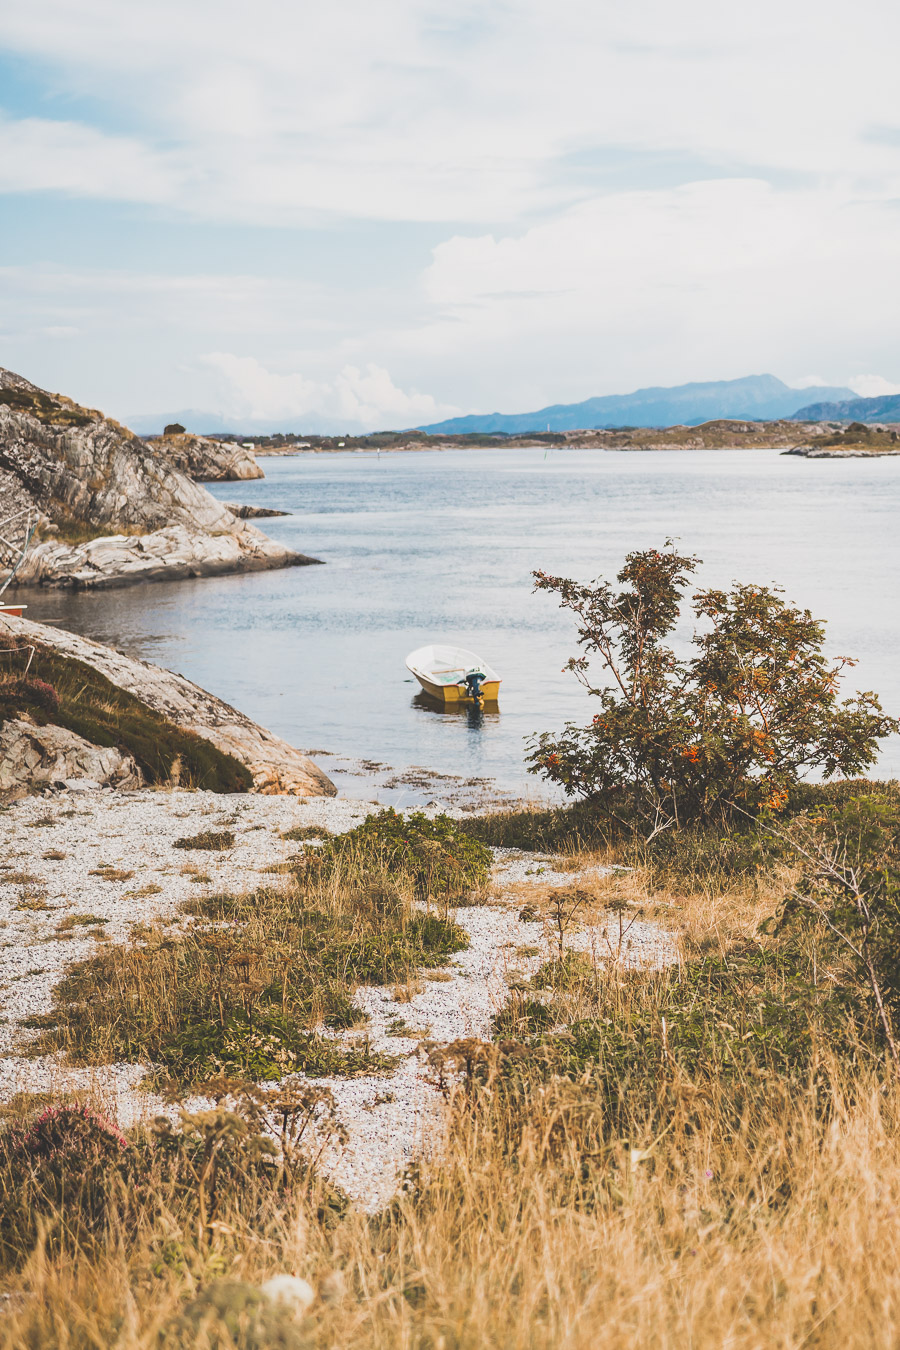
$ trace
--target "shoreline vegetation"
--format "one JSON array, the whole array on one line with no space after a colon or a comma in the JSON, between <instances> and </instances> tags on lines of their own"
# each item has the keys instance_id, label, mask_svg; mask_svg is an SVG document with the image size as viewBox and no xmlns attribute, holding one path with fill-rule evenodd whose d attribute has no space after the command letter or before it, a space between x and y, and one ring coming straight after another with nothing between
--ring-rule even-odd
<instances>
[{"instance_id":1,"label":"shoreline vegetation","mask_svg":"<svg viewBox=\"0 0 900 1350\"><path fill-rule=\"evenodd\" d=\"M898 727L872 694L840 700L841 664L824 656L822 623L763 586L697 591L689 603L708 623L684 659L667 649L697 561L665 547L629 554L615 580L587 585L537 572L534 581L574 615L580 654L568 663L590 696L588 725L532 740L532 768L567 788L570 803L454 816L335 801L290 802L178 789L20 800L3 812L0 889L9 941L1 951L10 1021L0 1033L25 1087L0 1074L0 1350L195 1350L394 1350L583 1350L692 1345L697 1350L862 1350L895 1344L900 1323L900 784L866 779L880 738ZM66 694L45 684L25 690L35 715ZM811 766L827 781L802 781Z\"/></svg>"},{"instance_id":2,"label":"shoreline vegetation","mask_svg":"<svg viewBox=\"0 0 900 1350\"><path fill-rule=\"evenodd\" d=\"M708 449L789 448L797 445L799 439L815 441L832 433L838 424L802 423L786 420L760 423L737 419L717 419L698 425L675 425L665 428L630 427L575 430L562 432L430 434L417 430L381 432L357 436L323 436L284 434L252 437L225 435L219 438L231 442L252 441L255 457L340 452L376 452L469 449L514 449L518 448L589 449L631 451Z\"/></svg>"},{"instance_id":3,"label":"shoreline vegetation","mask_svg":"<svg viewBox=\"0 0 900 1350\"><path fill-rule=\"evenodd\" d=\"M581 895L531 884L509 900L546 925L550 953L509 985L490 1035L436 1047L415 1032L445 1112L438 1147L414 1163L391 1203L367 1212L329 1181L323 1160L343 1149L337 1077L256 1082L229 1064L190 1098L174 1084L164 1115L118 1130L101 1088L7 1097L0 1137L3 1347L225 1347L452 1345L468 1350L663 1345L865 1347L890 1344L900 1311L896 1209L900 1195L900 1099L871 1010L844 960L812 926L790 931L771 924L803 874L803 861L764 828L695 829L645 843L611 836L588 807L490 813L453 828L493 846L550 849L572 869L602 861L610 869ZM263 903L199 895L184 920L110 943L98 933L39 1034L76 1045L116 1028L106 1053L117 1058L160 1030L177 1056L210 1050L190 999L206 998L214 1025L221 996L232 1049L278 1024L250 1011L282 1000L273 936L291 922L312 956L358 978L339 955L350 941L401 932L427 855L361 853L361 841L310 874L302 858ZM582 956L570 943L598 912L622 930L640 918L677 934L681 959L666 969L630 970L612 950ZM783 815L789 830L856 800L898 813L900 786L862 781L800 790ZM395 990L400 1053L416 1025L417 985L431 988L424 949L406 946ZM262 1291L275 1275L307 1283L303 1302L279 1304ZM347 1057L339 1072L379 1071L383 1099L391 1095L390 1067L370 1052L369 1064ZM104 996L119 1009L85 1000L79 984L101 962ZM300 828L291 843L307 859L328 835ZM205 962L203 979L171 977L192 951ZM330 987L305 964L296 994ZM334 1017L350 1007L336 984L327 996ZM436 936L453 968L454 929ZM259 963L272 950L272 985ZM450 907L450 924L471 912ZM220 932L228 949L207 946Z\"/></svg>"}]
</instances>

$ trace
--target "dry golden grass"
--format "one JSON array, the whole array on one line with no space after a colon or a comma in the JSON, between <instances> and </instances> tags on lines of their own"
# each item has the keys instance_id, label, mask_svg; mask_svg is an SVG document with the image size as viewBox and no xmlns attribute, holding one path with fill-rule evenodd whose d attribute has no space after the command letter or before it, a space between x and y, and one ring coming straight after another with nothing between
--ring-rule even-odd
<instances>
[{"instance_id":1,"label":"dry golden grass","mask_svg":"<svg viewBox=\"0 0 900 1350\"><path fill-rule=\"evenodd\" d=\"M321 1218L322 1193L314 1189L283 1209L268 1207L252 1194L243 1206L225 1203L202 1242L188 1201L130 1233L115 1225L95 1256L53 1257L38 1251L20 1272L5 1279L6 1313L0 1328L2 1350L47 1348L141 1350L172 1343L163 1332L198 1289L224 1279L259 1283L278 1271L300 1274L325 1291L305 1325L303 1345L337 1349L588 1350L604 1347L710 1350L894 1350L900 1328L900 1098L865 1076L832 1087L832 1119L824 1126L806 1101L776 1094L769 1114L755 1116L727 1135L713 1114L691 1135L672 1131L663 1139L627 1138L586 1164L575 1130L568 1139L558 1128L572 1115L572 1085L551 1088L533 1107L510 1158L508 1124L493 1108L460 1110L446 1155L416 1196L403 1197L388 1217ZM228 1338L195 1344L232 1345Z\"/></svg>"},{"instance_id":2,"label":"dry golden grass","mask_svg":"<svg viewBox=\"0 0 900 1350\"><path fill-rule=\"evenodd\" d=\"M157 1206L147 1205L126 1224L114 1206L107 1235L95 1248L54 1255L40 1247L25 1265L2 1276L6 1315L0 1322L0 1350L155 1350L188 1345L173 1332L176 1317L199 1290L224 1281L260 1282L284 1271L308 1278L321 1295L290 1343L204 1333L190 1345L252 1350L283 1343L310 1350L697 1350L893 1350L900 1341L900 1091L861 1040L841 1058L814 1034L808 1064L782 1076L762 1051L728 1073L703 1062L692 1075L658 1057L614 1116L595 1073L506 1078L501 1054L467 1048L487 1066L481 1079L457 1090L448 1111L447 1139L385 1214L335 1210L324 1184L314 1178L285 1200L263 1186L223 1193L212 1223L198 1227L196 1198L159 1173ZM632 870L590 883L586 917L618 911L664 922L681 933L686 957L739 950L777 906L789 876L777 862L762 872L668 871L639 860ZM627 977L613 970L602 996L624 1025L640 1020L664 977ZM552 894L528 887L539 914L552 918ZM602 854L572 855L582 862L611 860Z\"/></svg>"}]
</instances>

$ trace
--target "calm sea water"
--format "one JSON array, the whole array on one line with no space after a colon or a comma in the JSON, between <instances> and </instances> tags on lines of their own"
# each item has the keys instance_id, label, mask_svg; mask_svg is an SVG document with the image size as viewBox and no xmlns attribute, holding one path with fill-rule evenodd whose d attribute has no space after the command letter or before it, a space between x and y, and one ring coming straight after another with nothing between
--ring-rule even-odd
<instances>
[{"instance_id":1,"label":"calm sea water","mask_svg":"<svg viewBox=\"0 0 900 1350\"><path fill-rule=\"evenodd\" d=\"M573 625L546 594L532 594L531 571L537 568L585 579L616 572L626 552L673 539L704 560L699 582L724 586L734 579L782 585L788 598L828 620L828 650L858 658L853 684L878 691L887 710L900 713L900 617L897 606L900 457L876 461L804 460L769 451L625 452L538 450L315 455L261 460L267 478L254 483L214 485L219 499L275 507L292 515L258 522L272 537L325 561L326 566L82 594L30 593L28 611L186 674L300 747L396 766L421 765L445 774L490 778L509 790L539 789L523 770L525 737L591 715L590 699L560 667L575 650ZM433 640L452 640L475 650L504 676L499 714L438 713L423 703L403 664L409 650ZM900 776L900 742L886 746L879 772ZM339 772L342 789L368 793L372 786ZM342 761L321 759L329 773Z\"/></svg>"}]
</instances>

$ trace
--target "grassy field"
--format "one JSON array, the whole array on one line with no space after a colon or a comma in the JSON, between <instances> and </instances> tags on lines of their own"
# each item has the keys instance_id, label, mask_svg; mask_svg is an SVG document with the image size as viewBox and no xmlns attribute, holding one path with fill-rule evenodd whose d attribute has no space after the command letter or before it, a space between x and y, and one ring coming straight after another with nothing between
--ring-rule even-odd
<instances>
[{"instance_id":1,"label":"grassy field","mask_svg":"<svg viewBox=\"0 0 900 1350\"><path fill-rule=\"evenodd\" d=\"M120 1140L96 1124L57 1138L48 1122L23 1134L45 1102L13 1102L0 1145L0 1247L4 1301L0 1347L330 1347L433 1350L586 1350L591 1347L888 1349L900 1339L900 1088L889 1072L873 1014L845 966L812 927L786 933L768 924L800 873L798 859L777 836L752 828L661 837L652 847L610 840L581 810L491 816L473 824L471 833L491 842L551 846L577 862L604 860L627 865L578 902L621 918L652 918L679 933L684 958L676 968L644 975L564 957L547 962L525 988L514 989L491 1042L461 1042L433 1054L433 1073L448 1095L445 1147L411 1171L392 1207L372 1216L355 1211L317 1173L306 1146L312 1112L329 1112L325 1089L223 1086L218 1107ZM325 963L350 933L405 932L415 878L392 878L394 901L384 904L385 878L347 877L345 860L325 874L299 876L305 912L332 915L316 958ZM319 1295L302 1320L258 1299L260 1282L281 1271L304 1277ZM796 799L794 813L853 795L875 794L888 811L897 808L897 785L856 785ZM238 917L266 932L305 923L282 908ZM263 1140L272 1133L281 1141L275 1156ZM296 988L297 1006L317 984Z\"/></svg>"}]
</instances>

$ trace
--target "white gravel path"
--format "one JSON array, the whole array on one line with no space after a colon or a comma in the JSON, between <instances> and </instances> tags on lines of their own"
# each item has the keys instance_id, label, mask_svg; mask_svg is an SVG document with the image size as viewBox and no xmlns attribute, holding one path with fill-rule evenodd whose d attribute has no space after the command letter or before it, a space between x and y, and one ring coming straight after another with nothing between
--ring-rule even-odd
<instances>
[{"instance_id":1,"label":"white gravel path","mask_svg":"<svg viewBox=\"0 0 900 1350\"><path fill-rule=\"evenodd\" d=\"M214 889L244 889L278 878L264 869L294 854L299 846L281 837L293 825L321 825L335 833L350 829L380 806L353 800L224 795L174 790L125 794L97 791L22 801L0 813L0 996L4 1021L0 1025L0 1102L18 1092L95 1091L124 1126L160 1112L162 1101L140 1088L145 1067L127 1064L80 1070L66 1068L52 1058L29 1059L20 1054L23 1019L51 1008L52 992L70 962L90 956L99 930L115 941L127 940L133 924L174 918L188 897ZM506 1002L509 979L529 977L552 950L552 935L542 922L519 919L527 888L587 884L608 869L594 868L582 873L556 870L553 857L498 848L493 875L496 897L491 904L460 908L454 917L469 935L470 948L454 956L438 981L423 975L409 1001L397 1002L390 988L361 988L354 1001L370 1016L367 1032L373 1048L401 1057L394 1073L357 1079L315 1080L331 1087L350 1141L325 1153L321 1162L333 1180L365 1209L376 1209L389 1199L404 1168L440 1137L443 1101L429 1079L419 1047L421 1037L440 1042L490 1035L492 1019ZM565 940L601 965L615 959L632 966L660 966L678 960L673 936L654 924L627 918L574 929ZM221 853L174 850L174 839L206 830L231 829L236 845ZM59 922L72 914L106 920L89 932L76 926L74 938L56 933ZM96 874L102 864L135 874L126 880L109 881ZM411 1034L391 1035L401 1021ZM34 876L35 882L9 880L19 874ZM56 860L44 856L52 851L66 855ZM37 902L53 908L20 908Z\"/></svg>"}]
</instances>

